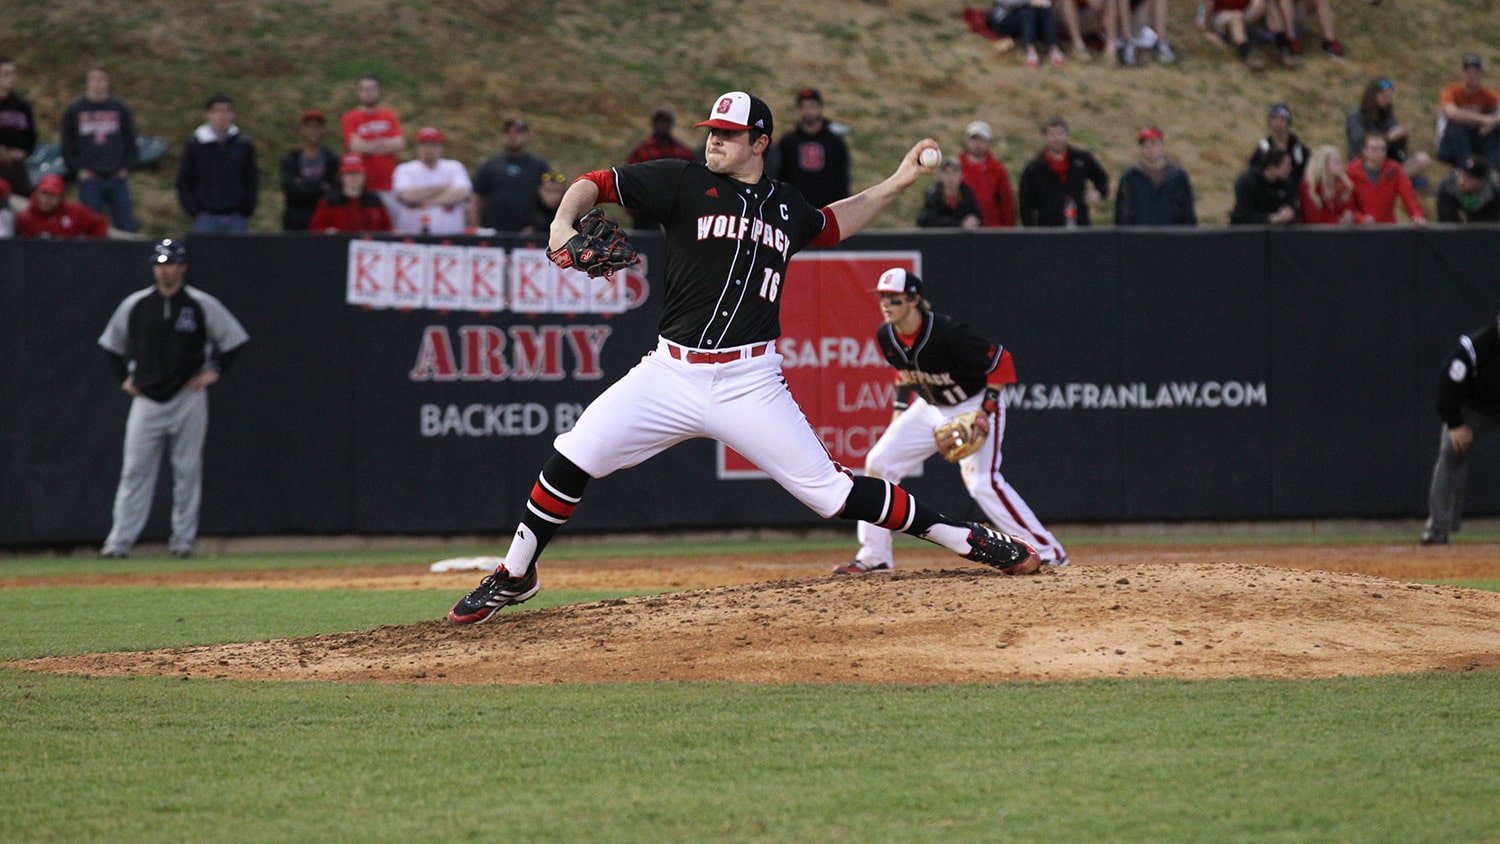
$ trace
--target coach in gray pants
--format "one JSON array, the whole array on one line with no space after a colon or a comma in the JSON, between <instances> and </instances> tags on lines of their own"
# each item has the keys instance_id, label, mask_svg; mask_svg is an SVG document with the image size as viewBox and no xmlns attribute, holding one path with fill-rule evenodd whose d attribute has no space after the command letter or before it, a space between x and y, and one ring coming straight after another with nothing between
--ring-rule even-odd
<instances>
[{"instance_id":1,"label":"coach in gray pants","mask_svg":"<svg viewBox=\"0 0 1500 844\"><path fill-rule=\"evenodd\" d=\"M1437 408L1444 422L1440 448L1430 486L1429 517L1420 541L1423 545L1446 544L1450 534L1460 528L1470 453L1476 437L1500 427L1500 315L1496 320L1473 332L1460 336L1458 345L1439 382Z\"/></svg>"},{"instance_id":2,"label":"coach in gray pants","mask_svg":"<svg viewBox=\"0 0 1500 844\"><path fill-rule=\"evenodd\" d=\"M169 238L157 244L152 260L155 285L127 296L116 310L98 341L113 362L124 391L133 397L125 432L123 466L113 508L113 527L101 551L101 557L127 558L148 519L163 450L168 450L174 478L170 551L177 557L192 556L197 533L201 500L202 454L208 423L207 388L226 372L249 335L218 299L186 284L187 251L183 241Z\"/></svg>"}]
</instances>

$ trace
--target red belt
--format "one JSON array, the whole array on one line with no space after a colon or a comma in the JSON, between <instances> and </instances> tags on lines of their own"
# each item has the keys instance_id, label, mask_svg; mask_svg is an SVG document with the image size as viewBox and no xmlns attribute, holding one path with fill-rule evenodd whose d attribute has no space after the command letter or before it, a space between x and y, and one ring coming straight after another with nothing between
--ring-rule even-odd
<instances>
[{"instance_id":1,"label":"red belt","mask_svg":"<svg viewBox=\"0 0 1500 844\"><path fill-rule=\"evenodd\" d=\"M718 364L762 356L769 350L771 343L767 342L735 350L719 352L706 352L694 351L682 348L674 344L667 344L667 352L674 358L692 364Z\"/></svg>"}]
</instances>

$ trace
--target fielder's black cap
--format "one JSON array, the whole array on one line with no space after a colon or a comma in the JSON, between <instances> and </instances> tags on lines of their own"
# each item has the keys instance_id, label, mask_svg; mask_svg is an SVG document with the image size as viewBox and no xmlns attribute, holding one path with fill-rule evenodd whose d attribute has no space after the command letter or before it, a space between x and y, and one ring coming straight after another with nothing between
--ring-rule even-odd
<instances>
[{"instance_id":1,"label":"fielder's black cap","mask_svg":"<svg viewBox=\"0 0 1500 844\"><path fill-rule=\"evenodd\" d=\"M733 130L755 129L769 135L773 133L773 123L771 111L764 101L745 92L735 91L724 94L717 99L708 119L695 124L695 127L706 127Z\"/></svg>"},{"instance_id":2,"label":"fielder's black cap","mask_svg":"<svg viewBox=\"0 0 1500 844\"><path fill-rule=\"evenodd\" d=\"M188 262L186 244L183 240L172 238L164 238L155 245L152 264L184 264Z\"/></svg>"},{"instance_id":3,"label":"fielder's black cap","mask_svg":"<svg viewBox=\"0 0 1500 844\"><path fill-rule=\"evenodd\" d=\"M922 281L917 275L902 268L897 267L889 269L882 273L873 292L884 294L904 294L921 295L922 287Z\"/></svg>"}]
</instances>

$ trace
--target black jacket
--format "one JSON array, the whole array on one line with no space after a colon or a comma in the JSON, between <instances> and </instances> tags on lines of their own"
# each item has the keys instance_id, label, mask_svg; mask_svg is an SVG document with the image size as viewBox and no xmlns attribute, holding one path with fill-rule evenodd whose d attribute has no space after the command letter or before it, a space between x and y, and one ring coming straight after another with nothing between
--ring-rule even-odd
<instances>
[{"instance_id":1,"label":"black jacket","mask_svg":"<svg viewBox=\"0 0 1500 844\"><path fill-rule=\"evenodd\" d=\"M850 154L845 140L831 129L831 125L826 120L818 133L808 134L799 125L783 135L778 144L780 158L777 178L796 187L814 207L821 207L850 196Z\"/></svg>"},{"instance_id":2,"label":"black jacket","mask_svg":"<svg viewBox=\"0 0 1500 844\"><path fill-rule=\"evenodd\" d=\"M1466 203L1457 185L1459 171L1455 170L1440 185L1437 197L1438 221L1443 222L1465 223L1470 222L1500 222L1500 192L1492 179L1486 180L1476 195Z\"/></svg>"},{"instance_id":3,"label":"black jacket","mask_svg":"<svg viewBox=\"0 0 1500 844\"><path fill-rule=\"evenodd\" d=\"M1287 151L1292 164L1292 171L1289 177L1289 182L1296 186L1302 181L1310 156L1310 150L1295 133L1289 133ZM1268 135L1260 140L1248 160L1248 164L1251 168L1260 169L1265 156L1274 146L1272 137Z\"/></svg>"},{"instance_id":4,"label":"black jacket","mask_svg":"<svg viewBox=\"0 0 1500 844\"><path fill-rule=\"evenodd\" d=\"M1018 189L1018 217L1023 226L1065 226L1067 198L1072 197L1076 206L1076 221L1079 226L1090 226L1090 214L1088 205L1084 200L1086 188L1091 182L1103 197L1108 197L1109 177L1095 157L1087 151L1069 146L1068 151L1068 177L1066 182L1061 181L1045 159L1045 153L1040 153L1027 164L1020 178Z\"/></svg>"},{"instance_id":5,"label":"black jacket","mask_svg":"<svg viewBox=\"0 0 1500 844\"><path fill-rule=\"evenodd\" d=\"M301 148L293 149L284 155L280 163L280 182L285 198L283 225L284 231L302 231L307 230L315 208L326 190L337 190L339 183L338 171L340 162L337 156L325 147L321 147L312 167L303 167Z\"/></svg>"},{"instance_id":6,"label":"black jacket","mask_svg":"<svg viewBox=\"0 0 1500 844\"><path fill-rule=\"evenodd\" d=\"M224 138L218 138L206 124L197 130L184 147L176 183L179 204L191 219L201 213L253 215L258 199L259 172L253 143L234 126Z\"/></svg>"},{"instance_id":7,"label":"black jacket","mask_svg":"<svg viewBox=\"0 0 1500 844\"><path fill-rule=\"evenodd\" d=\"M1291 181L1268 181L1259 167L1250 167L1239 176L1234 184L1235 203L1230 215L1230 224L1266 224L1271 216L1283 206L1299 207L1299 198L1296 189Z\"/></svg>"},{"instance_id":8,"label":"black jacket","mask_svg":"<svg viewBox=\"0 0 1500 844\"><path fill-rule=\"evenodd\" d=\"M1459 344L1447 363L1439 381L1436 404L1438 413L1450 429L1464 424L1462 408L1466 406L1487 416L1500 418L1500 328L1494 320L1485 326L1459 338Z\"/></svg>"},{"instance_id":9,"label":"black jacket","mask_svg":"<svg viewBox=\"0 0 1500 844\"><path fill-rule=\"evenodd\" d=\"M1126 169L1119 180L1115 203L1114 224L1152 226L1177 225L1196 226L1198 222L1196 215L1194 194L1188 174L1178 165L1169 161L1166 165L1162 181L1157 184L1143 167L1137 164Z\"/></svg>"},{"instance_id":10,"label":"black jacket","mask_svg":"<svg viewBox=\"0 0 1500 844\"><path fill-rule=\"evenodd\" d=\"M13 92L0 100L0 146L18 149L29 156L36 148L37 136L34 113L31 104L17 93ZM6 180L17 195L28 196L32 193L29 174L24 159L16 162L0 164L0 177Z\"/></svg>"},{"instance_id":11,"label":"black jacket","mask_svg":"<svg viewBox=\"0 0 1500 844\"><path fill-rule=\"evenodd\" d=\"M966 184L960 183L960 196L956 205L949 205L944 197L942 184L935 184L928 189L924 197L924 203L916 217L916 224L921 227L960 227L964 218L970 215L982 219L982 213L973 190Z\"/></svg>"}]
</instances>

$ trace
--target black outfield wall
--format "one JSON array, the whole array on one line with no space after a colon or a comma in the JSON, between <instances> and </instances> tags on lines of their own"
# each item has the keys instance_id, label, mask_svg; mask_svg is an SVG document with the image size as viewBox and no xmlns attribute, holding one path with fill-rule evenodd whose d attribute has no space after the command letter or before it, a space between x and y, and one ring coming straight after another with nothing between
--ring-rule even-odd
<instances>
[{"instance_id":1,"label":"black outfield wall","mask_svg":"<svg viewBox=\"0 0 1500 844\"><path fill-rule=\"evenodd\" d=\"M1427 229L1147 232L886 232L857 236L841 250L918 253L934 307L962 317L1013 350L1021 382L1011 393L1004 451L1006 476L1042 518L1050 522L1420 516L1440 428L1432 406L1437 377L1456 339L1500 312L1500 229ZM231 373L213 389L202 526L204 534L509 532L556 433L653 345L660 298L660 238L642 235L649 291L639 306L619 313L494 313L367 309L345 303L348 240L313 236L193 237L189 282L221 298L253 337ZM95 341L122 297L150 283L148 242L0 241L0 546L97 541L108 531L127 405ZM690 441L640 466L594 482L570 530L811 525L819 520L768 480L718 479L714 448ZM1466 505L1470 514L1500 514L1500 444L1479 447ZM976 516L954 471L936 459L908 487L948 512ZM147 538L165 536L169 479L164 473ZM862 337L879 319L873 303L868 313L832 315Z\"/></svg>"}]
</instances>

